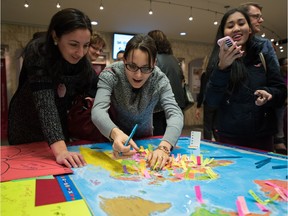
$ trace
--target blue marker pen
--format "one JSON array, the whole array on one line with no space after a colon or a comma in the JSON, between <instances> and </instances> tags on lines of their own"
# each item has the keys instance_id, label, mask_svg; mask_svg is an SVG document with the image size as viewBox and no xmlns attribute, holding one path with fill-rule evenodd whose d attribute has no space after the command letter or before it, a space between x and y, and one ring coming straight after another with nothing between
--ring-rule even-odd
<instances>
[{"instance_id":1,"label":"blue marker pen","mask_svg":"<svg viewBox=\"0 0 288 216\"><path fill-rule=\"evenodd\" d=\"M133 129L128 138L124 145L125 146L127 146L129 142L134 135L138 126L138 124L136 124Z\"/></svg>"},{"instance_id":2,"label":"blue marker pen","mask_svg":"<svg viewBox=\"0 0 288 216\"><path fill-rule=\"evenodd\" d=\"M132 130L127 140L124 145L125 146L127 146L129 142L134 135L138 126L138 124L136 124ZM119 156L122 156L122 152L119 152Z\"/></svg>"}]
</instances>

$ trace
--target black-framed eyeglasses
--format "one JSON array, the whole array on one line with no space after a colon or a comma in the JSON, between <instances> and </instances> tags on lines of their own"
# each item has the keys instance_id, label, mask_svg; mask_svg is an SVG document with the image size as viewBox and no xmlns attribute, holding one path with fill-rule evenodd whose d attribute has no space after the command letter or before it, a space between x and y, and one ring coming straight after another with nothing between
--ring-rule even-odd
<instances>
[{"instance_id":1,"label":"black-framed eyeglasses","mask_svg":"<svg viewBox=\"0 0 288 216\"><path fill-rule=\"evenodd\" d=\"M97 52L103 53L103 49L96 47L90 44L90 48L91 47Z\"/></svg>"},{"instance_id":2,"label":"black-framed eyeglasses","mask_svg":"<svg viewBox=\"0 0 288 216\"><path fill-rule=\"evenodd\" d=\"M249 16L255 18L253 19L261 20L259 19L263 18L262 14L249 14Z\"/></svg>"},{"instance_id":3,"label":"black-framed eyeglasses","mask_svg":"<svg viewBox=\"0 0 288 216\"><path fill-rule=\"evenodd\" d=\"M139 70L139 68L141 72L145 74L147 74L151 73L154 69L153 67L146 66L142 67L138 67L137 65L132 63L131 65L131 63L127 63L126 65L125 63L125 67L130 71L135 72Z\"/></svg>"}]
</instances>

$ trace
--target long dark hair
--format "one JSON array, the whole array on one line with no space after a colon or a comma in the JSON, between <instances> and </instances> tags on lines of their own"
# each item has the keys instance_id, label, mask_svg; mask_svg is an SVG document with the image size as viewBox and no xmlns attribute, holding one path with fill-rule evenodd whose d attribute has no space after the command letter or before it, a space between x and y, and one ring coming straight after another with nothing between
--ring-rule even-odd
<instances>
[{"instance_id":1,"label":"long dark hair","mask_svg":"<svg viewBox=\"0 0 288 216\"><path fill-rule=\"evenodd\" d=\"M64 35L72 32L79 29L88 29L92 36L92 29L91 22L88 16L81 11L77 9L71 8L67 8L58 12L52 17L46 34L31 40L24 51L24 58L32 53L34 53L39 56L45 56L45 71L41 71L42 74L34 74L42 76L43 72L48 74L44 74L52 78L56 84L59 80L67 67L67 62L63 58L58 46L55 46L52 35L53 31L59 39ZM72 67L79 75L79 88L85 87L91 79L92 73L91 75L92 69L91 64L85 55L79 62Z\"/></svg>"},{"instance_id":2,"label":"long dark hair","mask_svg":"<svg viewBox=\"0 0 288 216\"><path fill-rule=\"evenodd\" d=\"M252 27L249 16L243 9L239 8L233 8L225 13L218 28L215 40L213 49L206 69L206 74L208 78L209 78L212 72L215 67L218 67L220 46L219 48L217 42L220 38L224 37L224 31L227 20L231 15L237 12L241 13L245 18L251 30L252 30ZM231 91L238 88L241 83L246 79L247 75L245 66L243 63L243 58L241 58L236 60L232 63L231 68L230 78L228 90ZM253 36L251 36L252 34L249 36L248 40L245 45L246 47L246 59L248 56L253 54L248 51L251 50L252 44L252 40Z\"/></svg>"},{"instance_id":3,"label":"long dark hair","mask_svg":"<svg viewBox=\"0 0 288 216\"><path fill-rule=\"evenodd\" d=\"M137 35L136 35L128 41L127 45L126 46L124 54L124 57L126 60L129 54L129 53L136 49L140 49L142 51L147 53L148 55L148 60L149 66L155 63L157 54L157 49L154 40L148 35L139 34Z\"/></svg>"}]
</instances>

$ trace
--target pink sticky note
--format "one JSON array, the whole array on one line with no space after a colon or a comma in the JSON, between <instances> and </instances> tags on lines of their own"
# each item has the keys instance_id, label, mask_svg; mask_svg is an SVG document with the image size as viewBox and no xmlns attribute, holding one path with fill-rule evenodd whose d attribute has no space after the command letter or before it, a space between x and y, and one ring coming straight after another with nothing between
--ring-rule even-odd
<instances>
[{"instance_id":1,"label":"pink sticky note","mask_svg":"<svg viewBox=\"0 0 288 216\"><path fill-rule=\"evenodd\" d=\"M205 202L203 201L201 192L200 187L198 184L197 186L193 187L195 188L196 198L199 203L202 204Z\"/></svg>"},{"instance_id":2,"label":"pink sticky note","mask_svg":"<svg viewBox=\"0 0 288 216\"><path fill-rule=\"evenodd\" d=\"M263 205L257 202L256 203L256 204L258 207L260 209L264 212L269 212L269 210Z\"/></svg>"},{"instance_id":3,"label":"pink sticky note","mask_svg":"<svg viewBox=\"0 0 288 216\"><path fill-rule=\"evenodd\" d=\"M198 156L196 157L197 161L197 165L201 165L201 156Z\"/></svg>"},{"instance_id":4,"label":"pink sticky note","mask_svg":"<svg viewBox=\"0 0 288 216\"><path fill-rule=\"evenodd\" d=\"M144 170L144 174L145 178L151 178L151 177L147 170Z\"/></svg>"},{"instance_id":5,"label":"pink sticky note","mask_svg":"<svg viewBox=\"0 0 288 216\"><path fill-rule=\"evenodd\" d=\"M244 215L250 214L250 213L247 206L245 199L243 196L238 196L238 198L237 199L241 207L242 211Z\"/></svg>"},{"instance_id":6,"label":"pink sticky note","mask_svg":"<svg viewBox=\"0 0 288 216\"><path fill-rule=\"evenodd\" d=\"M238 216L245 216L242 209L239 199L238 200L237 198L236 203L238 214Z\"/></svg>"}]
</instances>

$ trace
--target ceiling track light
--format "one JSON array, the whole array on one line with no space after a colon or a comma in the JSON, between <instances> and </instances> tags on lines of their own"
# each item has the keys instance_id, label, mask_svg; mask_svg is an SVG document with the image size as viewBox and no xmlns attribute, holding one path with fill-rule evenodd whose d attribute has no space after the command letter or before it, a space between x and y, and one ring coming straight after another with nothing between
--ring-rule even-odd
<instances>
[{"instance_id":1,"label":"ceiling track light","mask_svg":"<svg viewBox=\"0 0 288 216\"><path fill-rule=\"evenodd\" d=\"M193 21L192 11L192 7L190 7L190 15L188 19L190 20L188 21Z\"/></svg>"},{"instance_id":2,"label":"ceiling track light","mask_svg":"<svg viewBox=\"0 0 288 216\"><path fill-rule=\"evenodd\" d=\"M56 8L60 9L61 7L59 0L56 5Z\"/></svg>"},{"instance_id":3,"label":"ceiling track light","mask_svg":"<svg viewBox=\"0 0 288 216\"><path fill-rule=\"evenodd\" d=\"M25 8L28 8L29 6L29 4L27 0L25 0L24 5Z\"/></svg>"},{"instance_id":4,"label":"ceiling track light","mask_svg":"<svg viewBox=\"0 0 288 216\"><path fill-rule=\"evenodd\" d=\"M104 7L102 3L102 0L101 0L99 8L100 10L104 10Z\"/></svg>"},{"instance_id":5,"label":"ceiling track light","mask_svg":"<svg viewBox=\"0 0 288 216\"><path fill-rule=\"evenodd\" d=\"M217 16L217 12L215 12L215 17L213 25L214 23L214 25L218 25Z\"/></svg>"},{"instance_id":6,"label":"ceiling track light","mask_svg":"<svg viewBox=\"0 0 288 216\"><path fill-rule=\"evenodd\" d=\"M152 15L153 14L152 7L152 0L150 0L150 4L149 15Z\"/></svg>"}]
</instances>

